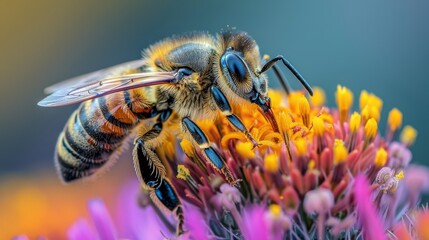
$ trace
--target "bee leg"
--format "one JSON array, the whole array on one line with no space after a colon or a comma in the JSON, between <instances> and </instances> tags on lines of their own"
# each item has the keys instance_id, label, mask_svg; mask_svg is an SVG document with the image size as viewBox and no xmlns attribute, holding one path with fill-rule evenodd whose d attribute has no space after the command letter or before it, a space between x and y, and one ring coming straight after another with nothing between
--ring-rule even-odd
<instances>
[{"instance_id":1,"label":"bee leg","mask_svg":"<svg viewBox=\"0 0 429 240\"><path fill-rule=\"evenodd\" d=\"M223 174L230 185L234 185L236 186L238 182L232 174L226 164L223 158L211 147L208 139L202 130L191 120L187 117L182 119L182 122L186 130L187 130L198 145L206 159L209 160L213 167L218 171Z\"/></svg>"},{"instance_id":2,"label":"bee leg","mask_svg":"<svg viewBox=\"0 0 429 240\"><path fill-rule=\"evenodd\" d=\"M174 188L166 178L166 170L164 166L157 155L154 150L156 146L156 141L150 141L157 138L160 134L162 130L162 123L166 121L170 115L172 111L163 111L160 115L151 130L136 138L133 153L133 160L136 173L140 181L146 189L150 191L150 195L155 204L161 208L166 209L172 212L176 215L178 222L176 234L181 235L183 232L184 219L182 205L180 200Z\"/></svg>"},{"instance_id":3,"label":"bee leg","mask_svg":"<svg viewBox=\"0 0 429 240\"><path fill-rule=\"evenodd\" d=\"M232 113L232 109L228 101L225 96L218 87L214 86L211 87L211 92L214 100L217 106L220 110L227 118L230 123L238 130L245 134L248 139L252 142L254 147L258 146L258 142L253 138L248 130L242 122L236 115Z\"/></svg>"}]
</instances>

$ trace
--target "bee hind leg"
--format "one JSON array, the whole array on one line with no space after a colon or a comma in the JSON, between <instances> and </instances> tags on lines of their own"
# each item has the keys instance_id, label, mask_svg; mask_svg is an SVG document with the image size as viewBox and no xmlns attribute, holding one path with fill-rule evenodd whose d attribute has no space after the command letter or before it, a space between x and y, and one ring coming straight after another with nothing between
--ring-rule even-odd
<instances>
[{"instance_id":1,"label":"bee hind leg","mask_svg":"<svg viewBox=\"0 0 429 240\"><path fill-rule=\"evenodd\" d=\"M234 177L229 169L226 164L223 158L211 147L208 139L202 130L192 120L187 117L182 119L182 123L185 129L187 130L198 145L206 159L210 161L211 165L218 171L223 174L230 185L237 186L239 181Z\"/></svg>"},{"instance_id":2,"label":"bee hind leg","mask_svg":"<svg viewBox=\"0 0 429 240\"><path fill-rule=\"evenodd\" d=\"M155 204L162 209L169 211L175 214L178 221L176 232L177 235L184 233L183 227L184 223L184 216L181 202L173 186L166 178L166 170L164 166L157 155L154 150L156 147L152 140L158 137L162 130L162 123L166 120L171 112L165 114L161 113L151 130L136 138L133 153L133 160L136 173L144 188L150 191L150 195Z\"/></svg>"},{"instance_id":3,"label":"bee hind leg","mask_svg":"<svg viewBox=\"0 0 429 240\"><path fill-rule=\"evenodd\" d=\"M177 235L180 235L184 233L183 227L184 223L184 216L183 211L180 200L174 188L171 184L167 179L163 179L163 180L160 186L152 191L150 195L152 199L158 207L162 208L167 208L169 211L174 213L178 221L176 232Z\"/></svg>"}]
</instances>

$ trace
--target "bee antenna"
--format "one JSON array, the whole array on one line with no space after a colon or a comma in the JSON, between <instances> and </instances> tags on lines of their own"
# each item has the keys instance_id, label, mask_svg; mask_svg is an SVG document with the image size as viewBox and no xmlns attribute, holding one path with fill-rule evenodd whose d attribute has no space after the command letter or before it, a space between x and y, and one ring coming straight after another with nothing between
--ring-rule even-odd
<instances>
[{"instance_id":1,"label":"bee antenna","mask_svg":"<svg viewBox=\"0 0 429 240\"><path fill-rule=\"evenodd\" d=\"M280 83L285 91L287 95L289 95L291 91L291 88L287 79L283 74L282 72L277 65L273 65L272 67L274 72L276 76L280 81Z\"/></svg>"},{"instance_id":2,"label":"bee antenna","mask_svg":"<svg viewBox=\"0 0 429 240\"><path fill-rule=\"evenodd\" d=\"M266 62L259 72L259 74L263 73L269 69L274 66L274 68L273 68L277 77L281 80L282 87L286 90L287 94L289 90L290 89L287 82L286 78L282 75L278 68L273 65L277 62L281 60L283 63L293 74L304 87L312 97L313 91L311 87L298 71L282 56L280 55L276 57Z\"/></svg>"}]
</instances>

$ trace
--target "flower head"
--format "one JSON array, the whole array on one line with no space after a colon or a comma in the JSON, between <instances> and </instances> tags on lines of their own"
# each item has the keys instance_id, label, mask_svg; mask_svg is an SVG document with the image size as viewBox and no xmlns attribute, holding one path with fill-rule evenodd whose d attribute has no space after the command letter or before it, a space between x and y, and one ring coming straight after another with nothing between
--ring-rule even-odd
<instances>
[{"instance_id":1,"label":"flower head","mask_svg":"<svg viewBox=\"0 0 429 240\"><path fill-rule=\"evenodd\" d=\"M410 127L405 127L400 142L395 141L395 135L402 123L402 115L392 110L387 120L389 128L385 138L380 134L378 126L383 103L376 95L363 91L359 99L360 113L353 111L353 92L339 85L336 94L337 108L324 107L325 95L319 87L314 96L308 99L303 92L293 92L284 98L277 92L269 93L273 98L271 108L279 127L278 131L274 131L270 123L255 105L238 106L236 113L249 130L246 134L237 131L229 125L227 117L221 116L213 122L201 121L197 123L211 141L210 145L222 159L223 169L218 169L209 162L200 148L186 138L176 143L171 133L167 133L168 151L161 146L157 151L166 166L169 180L175 188L184 205L185 233L179 237L174 235L175 220L168 212L164 212L140 196L140 208L130 200L129 193L122 194L125 198L122 202L126 207L120 221L125 226L116 227L100 201L89 202L91 216L96 226L95 232L85 221L79 221L70 228L69 236L101 236L105 239L120 237L135 239L147 239L151 237L178 239L373 239L387 239L395 228L413 237L403 219L415 209L421 192L429 187L429 181L425 174L410 167L411 153L409 149L416 137L416 131ZM407 191L412 198L404 200L401 194ZM414 223L426 222L426 214ZM425 236L424 228L418 228L420 236ZM176 149L173 155L171 149ZM253 139L249 140L249 133Z\"/></svg>"},{"instance_id":2,"label":"flower head","mask_svg":"<svg viewBox=\"0 0 429 240\"><path fill-rule=\"evenodd\" d=\"M402 183L402 178L407 175L403 170L407 169L411 156L407 147L413 142L413 132L409 130L403 137L404 144L393 142L393 137L382 138L378 128L383 103L376 95L363 91L360 97L361 114L355 112L349 115L353 108L353 93L347 88L338 86L336 96L338 108L329 108L324 105L324 92L317 87L317 94L308 100L302 92L293 92L283 101L280 94L270 94L275 97L277 105L271 105L279 126L279 132L275 132L262 114L251 105L241 108L239 116L249 128L250 133L258 143L257 147L243 134L227 126L227 121L222 118L202 128L218 138L212 139L212 145L224 159L233 176L239 180L239 188L229 186L224 175L220 174L202 159L198 147L184 151L189 159L175 159L189 169L193 183L187 178L173 179L173 184L180 189L192 188L196 186L197 191L178 191L184 200L194 203L211 218L211 233L218 237L257 236L261 232L270 231L271 220L282 217L285 226L279 234L284 237L288 236L293 239L335 236L353 236L362 237L363 224L358 225L357 218L362 223L366 218L370 218L379 225L376 235L386 237L387 232L385 227L392 226L398 220L388 220L385 225L378 217L383 211L393 214L391 219L400 219L394 215L394 206L398 206L398 189ZM402 123L400 114L393 110L388 120L392 130L397 131ZM260 232L250 234L247 225L258 225ZM271 216L269 220L258 217L249 224L249 216L264 215ZM366 215L359 208L372 210ZM249 207L248 203L257 203L257 207ZM326 226L332 226L332 231L327 230ZM357 202L357 196L365 196ZM374 205L367 205L374 200ZM300 212L300 207L306 211Z\"/></svg>"}]
</instances>

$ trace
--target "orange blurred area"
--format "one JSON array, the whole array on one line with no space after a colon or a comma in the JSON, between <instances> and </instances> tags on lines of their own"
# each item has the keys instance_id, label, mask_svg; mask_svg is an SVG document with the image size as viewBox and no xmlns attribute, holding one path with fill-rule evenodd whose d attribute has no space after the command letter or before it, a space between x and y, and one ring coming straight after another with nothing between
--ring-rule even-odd
<instances>
[{"instance_id":1,"label":"orange blurred area","mask_svg":"<svg viewBox=\"0 0 429 240\"><path fill-rule=\"evenodd\" d=\"M429 223L429 212L427 209L418 214L417 218L416 229L420 239L429 239L429 227L428 229Z\"/></svg>"},{"instance_id":2,"label":"orange blurred area","mask_svg":"<svg viewBox=\"0 0 429 240\"><path fill-rule=\"evenodd\" d=\"M49 239L65 239L68 227L78 219L82 217L89 219L87 208L87 201L96 198L101 198L106 204L111 214L115 214L115 208L119 190L122 185L134 177L131 165L121 166L126 164L116 164L115 168L109 171L96 179L68 184L63 184L58 177L52 172L40 172L29 175L19 175L4 176L0 177L0 239L10 239L14 236L25 234L31 239L43 236Z\"/></svg>"}]
</instances>

